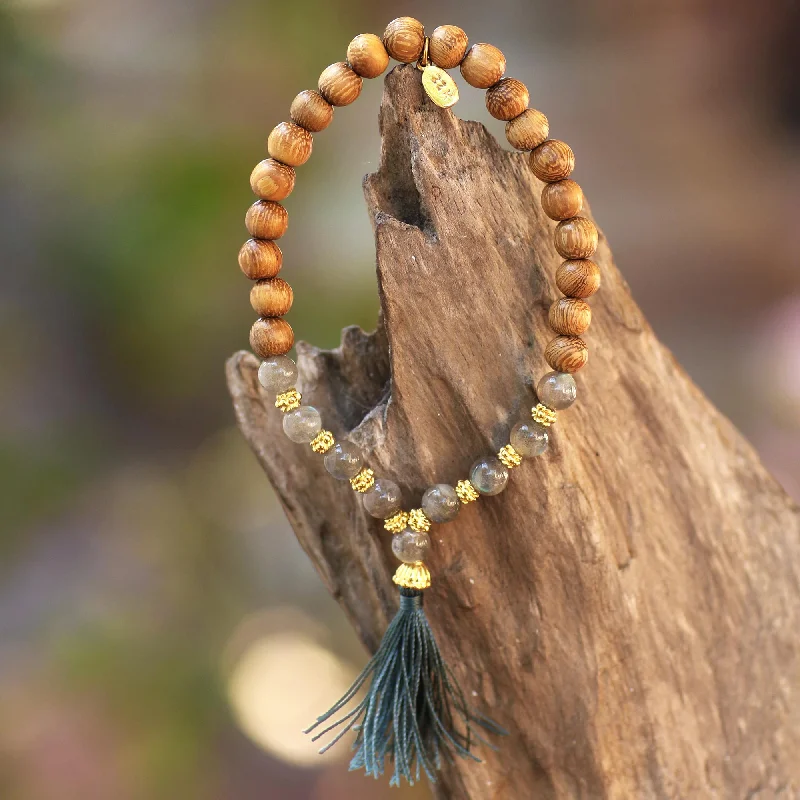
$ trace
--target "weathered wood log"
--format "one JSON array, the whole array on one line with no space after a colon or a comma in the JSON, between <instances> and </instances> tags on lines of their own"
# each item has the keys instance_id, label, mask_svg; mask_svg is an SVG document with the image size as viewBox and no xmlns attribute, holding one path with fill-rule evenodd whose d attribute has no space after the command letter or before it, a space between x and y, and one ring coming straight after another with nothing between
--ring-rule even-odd
<instances>
[{"instance_id":1,"label":"weathered wood log","mask_svg":"<svg viewBox=\"0 0 800 800\"><path fill-rule=\"evenodd\" d=\"M498 753L483 751L483 764L461 763L447 769L436 791L442 798L613 798L798 797L800 792L800 512L767 472L747 442L694 386L644 320L601 237L602 290L592 299L591 361L578 376L579 402L561 415L548 453L514 470L507 491L464 508L455 522L434 529L430 565L434 581L425 606L442 648L465 689L484 697L487 712L511 732ZM367 204L374 223L382 316L376 333L347 328L334 352L298 344L303 399L323 410L325 427L362 445L375 472L400 482L409 508L430 484L463 479L475 458L497 450L534 402L530 384L544 373L548 307L557 296L551 222L539 207L540 186L523 155L507 152L478 123L464 122L426 101L414 66L396 68L387 78L381 113L382 152L379 171L364 180ZM389 535L365 513L348 485L329 478L319 457L284 438L273 400L258 387L256 358L239 352L228 362L228 378L238 421L285 507L298 538L369 649L373 651L397 606Z\"/></svg>"}]
</instances>

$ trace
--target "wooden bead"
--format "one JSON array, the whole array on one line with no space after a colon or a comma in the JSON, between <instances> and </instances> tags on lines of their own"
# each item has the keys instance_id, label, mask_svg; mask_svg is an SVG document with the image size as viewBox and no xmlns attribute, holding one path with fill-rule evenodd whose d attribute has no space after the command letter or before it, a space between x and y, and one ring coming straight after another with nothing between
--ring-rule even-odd
<instances>
[{"instance_id":1,"label":"wooden bead","mask_svg":"<svg viewBox=\"0 0 800 800\"><path fill-rule=\"evenodd\" d=\"M552 330L558 334L577 336L584 333L590 327L592 314L590 305L581 299L565 297L557 300L551 305L549 312L549 320Z\"/></svg>"},{"instance_id":2,"label":"wooden bead","mask_svg":"<svg viewBox=\"0 0 800 800\"><path fill-rule=\"evenodd\" d=\"M401 17L389 22L381 39L390 56L401 63L410 63L418 60L422 53L424 45L424 27L421 22L411 17Z\"/></svg>"},{"instance_id":3,"label":"wooden bead","mask_svg":"<svg viewBox=\"0 0 800 800\"><path fill-rule=\"evenodd\" d=\"M565 143L559 140L550 139L544 142L535 148L531 154L530 163L536 177L545 182L553 182L568 178L575 166L575 158L572 149Z\"/></svg>"},{"instance_id":4,"label":"wooden bead","mask_svg":"<svg viewBox=\"0 0 800 800\"><path fill-rule=\"evenodd\" d=\"M601 281L600 269L593 261L586 259L566 260L558 268L556 274L556 283L560 291L568 297L586 298L592 295L599 289Z\"/></svg>"},{"instance_id":5,"label":"wooden bead","mask_svg":"<svg viewBox=\"0 0 800 800\"><path fill-rule=\"evenodd\" d=\"M290 108L290 118L297 125L311 132L318 132L326 129L333 119L334 108L315 90L304 90L295 97Z\"/></svg>"},{"instance_id":6,"label":"wooden bead","mask_svg":"<svg viewBox=\"0 0 800 800\"><path fill-rule=\"evenodd\" d=\"M263 160L257 164L250 176L250 185L255 195L264 200L280 201L286 198L292 191L295 184L296 174L294 168L271 158Z\"/></svg>"},{"instance_id":7,"label":"wooden bead","mask_svg":"<svg viewBox=\"0 0 800 800\"><path fill-rule=\"evenodd\" d=\"M465 56L468 45L468 38L465 32L459 27L451 25L444 25L436 28L430 36L429 47L429 55L432 62L437 66L443 69L451 69L459 65Z\"/></svg>"},{"instance_id":8,"label":"wooden bead","mask_svg":"<svg viewBox=\"0 0 800 800\"><path fill-rule=\"evenodd\" d=\"M550 342L545 351L545 358L549 366L554 370L560 372L574 373L581 369L588 361L588 349L585 342L577 336L571 336L559 335Z\"/></svg>"},{"instance_id":9,"label":"wooden bead","mask_svg":"<svg viewBox=\"0 0 800 800\"><path fill-rule=\"evenodd\" d=\"M326 68L320 75L318 86L319 91L325 100L333 106L346 106L355 101L361 93L363 80L359 75L344 62L337 62Z\"/></svg>"},{"instance_id":10,"label":"wooden bead","mask_svg":"<svg viewBox=\"0 0 800 800\"><path fill-rule=\"evenodd\" d=\"M247 211L245 221L248 232L254 237L258 239L272 240L280 238L286 232L288 225L288 214L285 208L277 202L269 201L257 201Z\"/></svg>"},{"instance_id":11,"label":"wooden bead","mask_svg":"<svg viewBox=\"0 0 800 800\"><path fill-rule=\"evenodd\" d=\"M243 273L252 280L271 278L278 274L282 265L282 252L275 242L256 239L250 239L239 249L238 262Z\"/></svg>"},{"instance_id":12,"label":"wooden bead","mask_svg":"<svg viewBox=\"0 0 800 800\"><path fill-rule=\"evenodd\" d=\"M593 255L597 248L598 242L598 230L592 221L583 217L573 217L558 224L555 231L554 240L556 249L564 258L573 259L585 259Z\"/></svg>"},{"instance_id":13,"label":"wooden bead","mask_svg":"<svg viewBox=\"0 0 800 800\"><path fill-rule=\"evenodd\" d=\"M290 310L293 300L293 290L287 282L277 277L272 279L260 280L252 286L250 294L250 302L255 312L261 317L279 317L284 315Z\"/></svg>"},{"instance_id":14,"label":"wooden bead","mask_svg":"<svg viewBox=\"0 0 800 800\"><path fill-rule=\"evenodd\" d=\"M268 152L271 157L289 166L296 167L305 163L311 155L313 139L311 134L304 128L292 122L282 122L273 129L268 138Z\"/></svg>"},{"instance_id":15,"label":"wooden bead","mask_svg":"<svg viewBox=\"0 0 800 800\"><path fill-rule=\"evenodd\" d=\"M347 49L347 63L360 77L370 79L380 76L387 68L389 61L389 55L380 38L373 34L360 34L351 41Z\"/></svg>"},{"instance_id":16,"label":"wooden bead","mask_svg":"<svg viewBox=\"0 0 800 800\"><path fill-rule=\"evenodd\" d=\"M261 318L254 323L250 332L250 344L253 351L259 358L266 359L278 355L283 355L291 349L294 343L294 335L291 326L283 318Z\"/></svg>"},{"instance_id":17,"label":"wooden bead","mask_svg":"<svg viewBox=\"0 0 800 800\"><path fill-rule=\"evenodd\" d=\"M514 78L503 78L487 90L485 100L487 109L492 116L503 121L509 121L520 115L527 109L529 100L529 92L525 84Z\"/></svg>"},{"instance_id":18,"label":"wooden bead","mask_svg":"<svg viewBox=\"0 0 800 800\"><path fill-rule=\"evenodd\" d=\"M579 214L583 206L583 194L580 185L575 181L567 179L547 184L543 189L541 197L542 208L551 219L558 220L568 219Z\"/></svg>"},{"instance_id":19,"label":"wooden bead","mask_svg":"<svg viewBox=\"0 0 800 800\"><path fill-rule=\"evenodd\" d=\"M484 43L475 43L468 51L461 63L461 73L466 82L476 88L487 89L499 81L505 73L506 65L505 55L499 49L490 44Z\"/></svg>"},{"instance_id":20,"label":"wooden bead","mask_svg":"<svg viewBox=\"0 0 800 800\"><path fill-rule=\"evenodd\" d=\"M515 118L506 123L506 137L510 145L519 150L532 150L547 139L549 132L549 125L547 117L540 111L533 109L527 109Z\"/></svg>"}]
</instances>

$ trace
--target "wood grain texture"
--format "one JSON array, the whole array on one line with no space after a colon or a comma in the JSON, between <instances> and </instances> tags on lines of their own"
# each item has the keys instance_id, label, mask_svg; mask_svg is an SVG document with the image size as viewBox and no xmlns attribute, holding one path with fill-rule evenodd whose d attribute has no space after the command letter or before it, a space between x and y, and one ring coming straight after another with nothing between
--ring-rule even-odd
<instances>
[{"instance_id":1,"label":"wood grain texture","mask_svg":"<svg viewBox=\"0 0 800 800\"><path fill-rule=\"evenodd\" d=\"M799 648L800 512L763 467L751 447L691 382L642 317L601 236L596 258L604 284L593 300L592 361L577 377L578 402L559 416L549 452L514 469L505 492L465 506L454 522L433 528L427 613L443 651L466 690L483 696L483 707L511 732L498 753L483 750L484 763L461 762L446 769L437 790L438 798L518 800L561 798L793 798L800 790ZM381 111L382 153L380 169L364 181L367 204L374 223L382 319L375 334L345 328L341 347L331 352L298 343L303 400L323 410L324 426L361 444L377 474L401 483L406 508L417 506L426 487L463 478L476 457L496 452L535 400L529 385L547 372L548 307L559 296L553 278L561 260L553 248L553 225L538 204L541 187L523 154L505 152L479 123L463 122L425 100L414 66L389 73ZM272 399L258 387L256 358L241 352L230 359L226 370L238 421L279 495L298 538L370 651L375 649L397 605L389 536L362 510L354 491L327 475L319 457L285 439Z\"/></svg>"}]
</instances>

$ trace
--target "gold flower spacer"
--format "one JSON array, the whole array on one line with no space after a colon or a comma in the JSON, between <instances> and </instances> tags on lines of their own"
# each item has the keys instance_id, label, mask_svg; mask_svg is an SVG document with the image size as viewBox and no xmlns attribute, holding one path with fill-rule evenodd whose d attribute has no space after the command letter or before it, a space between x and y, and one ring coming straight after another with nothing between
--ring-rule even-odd
<instances>
[{"instance_id":1,"label":"gold flower spacer","mask_svg":"<svg viewBox=\"0 0 800 800\"><path fill-rule=\"evenodd\" d=\"M275 407L279 409L284 413L294 410L300 407L302 395L297 389L293 388L276 396Z\"/></svg>"},{"instance_id":2,"label":"gold flower spacer","mask_svg":"<svg viewBox=\"0 0 800 800\"><path fill-rule=\"evenodd\" d=\"M395 514L384 521L384 528L391 533L399 533L405 530L408 525L409 514L404 511L400 511Z\"/></svg>"},{"instance_id":3,"label":"gold flower spacer","mask_svg":"<svg viewBox=\"0 0 800 800\"><path fill-rule=\"evenodd\" d=\"M507 444L499 450L497 455L500 460L508 469L512 469L515 467L520 465L522 461L522 457L514 448L511 444Z\"/></svg>"},{"instance_id":4,"label":"gold flower spacer","mask_svg":"<svg viewBox=\"0 0 800 800\"><path fill-rule=\"evenodd\" d=\"M362 468L360 472L350 480L352 488L357 492L363 493L370 489L374 485L375 479L373 470L366 468Z\"/></svg>"},{"instance_id":5,"label":"gold flower spacer","mask_svg":"<svg viewBox=\"0 0 800 800\"><path fill-rule=\"evenodd\" d=\"M325 430L321 430L317 435L310 443L311 448L315 453L324 454L334 445L335 441L333 434L329 431Z\"/></svg>"},{"instance_id":6,"label":"gold flower spacer","mask_svg":"<svg viewBox=\"0 0 800 800\"><path fill-rule=\"evenodd\" d=\"M422 590L429 588L431 584L431 578L430 573L426 566L421 562L416 562L412 564L403 563L397 569L393 578L393 582L397 585L403 588Z\"/></svg>"},{"instance_id":7,"label":"gold flower spacer","mask_svg":"<svg viewBox=\"0 0 800 800\"><path fill-rule=\"evenodd\" d=\"M538 423L546 427L548 427L556 422L556 411L539 402L531 411L533 420Z\"/></svg>"},{"instance_id":8,"label":"gold flower spacer","mask_svg":"<svg viewBox=\"0 0 800 800\"><path fill-rule=\"evenodd\" d=\"M463 504L467 504L478 499L479 495L477 491L468 480L460 480L456 485L455 489L461 503Z\"/></svg>"},{"instance_id":9,"label":"gold flower spacer","mask_svg":"<svg viewBox=\"0 0 800 800\"><path fill-rule=\"evenodd\" d=\"M414 532L426 532L430 530L431 522L422 509L412 509L408 515L408 525Z\"/></svg>"}]
</instances>

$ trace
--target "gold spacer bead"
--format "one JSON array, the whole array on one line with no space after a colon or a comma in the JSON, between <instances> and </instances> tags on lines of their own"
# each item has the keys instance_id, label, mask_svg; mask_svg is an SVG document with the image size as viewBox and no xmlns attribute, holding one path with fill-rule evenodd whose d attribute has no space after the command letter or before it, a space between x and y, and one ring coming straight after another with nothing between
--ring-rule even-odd
<instances>
[{"instance_id":1,"label":"gold spacer bead","mask_svg":"<svg viewBox=\"0 0 800 800\"><path fill-rule=\"evenodd\" d=\"M479 495L477 491L468 480L460 480L456 486L456 492L462 504L467 504L478 499Z\"/></svg>"},{"instance_id":2,"label":"gold spacer bead","mask_svg":"<svg viewBox=\"0 0 800 800\"><path fill-rule=\"evenodd\" d=\"M426 566L421 562L416 562L412 564L403 563L397 569L393 578L393 582L397 585L403 588L422 590L429 588L431 584L431 578L430 573Z\"/></svg>"},{"instance_id":3,"label":"gold spacer bead","mask_svg":"<svg viewBox=\"0 0 800 800\"><path fill-rule=\"evenodd\" d=\"M332 432L325 430L321 430L317 435L310 443L311 448L315 453L324 454L334 445L335 441Z\"/></svg>"},{"instance_id":4,"label":"gold spacer bead","mask_svg":"<svg viewBox=\"0 0 800 800\"><path fill-rule=\"evenodd\" d=\"M531 411L533 420L538 423L546 427L548 427L556 422L556 411L539 402Z\"/></svg>"},{"instance_id":5,"label":"gold spacer bead","mask_svg":"<svg viewBox=\"0 0 800 800\"><path fill-rule=\"evenodd\" d=\"M412 509L408 515L408 525L414 532L426 532L430 530L431 522L422 509Z\"/></svg>"},{"instance_id":6,"label":"gold spacer bead","mask_svg":"<svg viewBox=\"0 0 800 800\"><path fill-rule=\"evenodd\" d=\"M404 511L400 511L395 514L384 521L384 528L391 533L399 533L405 530L408 525L409 514Z\"/></svg>"},{"instance_id":7,"label":"gold spacer bead","mask_svg":"<svg viewBox=\"0 0 800 800\"><path fill-rule=\"evenodd\" d=\"M357 492L363 493L370 489L374 485L375 479L373 470L366 468L362 468L360 472L350 480L352 488Z\"/></svg>"},{"instance_id":8,"label":"gold spacer bead","mask_svg":"<svg viewBox=\"0 0 800 800\"><path fill-rule=\"evenodd\" d=\"M520 465L522 461L522 456L515 450L511 444L507 444L499 450L497 455L500 460L509 470Z\"/></svg>"},{"instance_id":9,"label":"gold spacer bead","mask_svg":"<svg viewBox=\"0 0 800 800\"><path fill-rule=\"evenodd\" d=\"M296 409L300 407L302 395L298 390L293 388L276 396L275 407L279 409L284 413Z\"/></svg>"}]
</instances>

